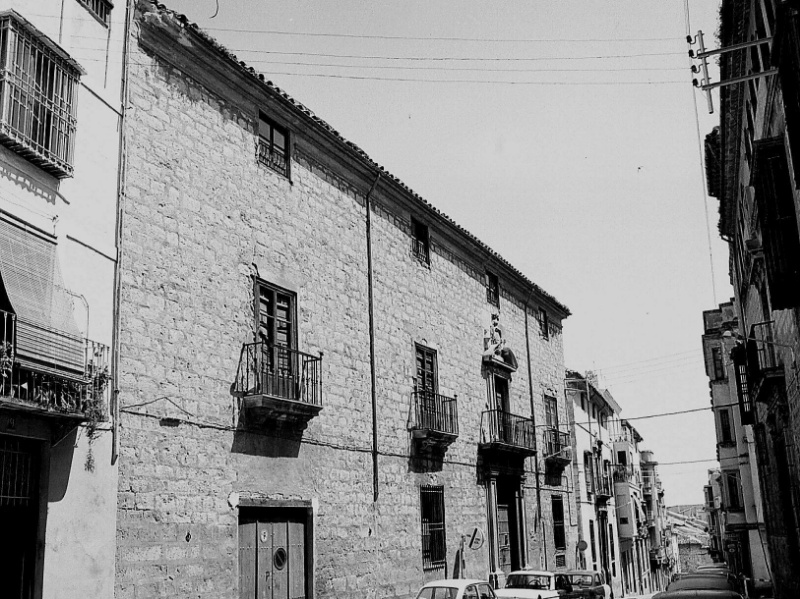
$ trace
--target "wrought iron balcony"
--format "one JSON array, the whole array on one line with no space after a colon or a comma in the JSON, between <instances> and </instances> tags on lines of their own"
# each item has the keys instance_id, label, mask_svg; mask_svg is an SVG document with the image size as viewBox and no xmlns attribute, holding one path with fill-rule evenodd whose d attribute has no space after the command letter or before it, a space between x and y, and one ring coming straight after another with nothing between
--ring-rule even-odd
<instances>
[{"instance_id":1,"label":"wrought iron balcony","mask_svg":"<svg viewBox=\"0 0 800 599\"><path fill-rule=\"evenodd\" d=\"M520 416L501 410L487 410L482 413L481 420L481 448L504 451L528 456L536 454L534 427L532 419Z\"/></svg>"},{"instance_id":2,"label":"wrought iron balcony","mask_svg":"<svg viewBox=\"0 0 800 599\"><path fill-rule=\"evenodd\" d=\"M259 420L285 421L306 423L322 410L322 356L314 356L288 347L261 342L245 343L241 351L235 386L235 393L242 398L242 408Z\"/></svg>"},{"instance_id":3,"label":"wrought iron balcony","mask_svg":"<svg viewBox=\"0 0 800 599\"><path fill-rule=\"evenodd\" d=\"M776 351L775 340L773 328L773 321L766 321L752 325L746 346L747 350L747 370L752 396L756 401L768 401L770 394L763 392L768 390L770 384L783 379L784 373L783 364L780 360Z\"/></svg>"},{"instance_id":4,"label":"wrought iron balcony","mask_svg":"<svg viewBox=\"0 0 800 599\"><path fill-rule=\"evenodd\" d=\"M44 352L59 356L70 354L68 358L47 360L19 351L17 343L18 322L15 314L0 310L0 405L6 409L29 412L44 416L65 418L80 421L101 421L107 417L110 352L107 346L90 340L80 339L58 331L48 330L46 338L61 348L44 348ZM65 353L64 348L80 348L81 352L74 356L72 351ZM26 335L35 335L37 328L26 326Z\"/></svg>"},{"instance_id":5,"label":"wrought iron balcony","mask_svg":"<svg viewBox=\"0 0 800 599\"><path fill-rule=\"evenodd\" d=\"M619 464L613 465L613 479L615 483L628 483L632 482L634 475L634 470L633 466L629 465Z\"/></svg>"},{"instance_id":6,"label":"wrought iron balcony","mask_svg":"<svg viewBox=\"0 0 800 599\"><path fill-rule=\"evenodd\" d=\"M559 430L555 428L551 428L544 431L544 440L543 449L545 453L545 459L547 465L563 468L572 461L571 450L571 441L569 432Z\"/></svg>"},{"instance_id":7,"label":"wrought iron balcony","mask_svg":"<svg viewBox=\"0 0 800 599\"><path fill-rule=\"evenodd\" d=\"M428 447L436 445L443 447L449 446L458 436L457 396L451 398L428 390L422 390L416 389L414 393L415 421L412 427L412 436L421 442L424 447Z\"/></svg>"},{"instance_id":8,"label":"wrought iron balcony","mask_svg":"<svg viewBox=\"0 0 800 599\"><path fill-rule=\"evenodd\" d=\"M603 503L609 500L613 495L613 486L609 477L607 476L602 476L597 480L595 482L595 498L598 503Z\"/></svg>"}]
</instances>

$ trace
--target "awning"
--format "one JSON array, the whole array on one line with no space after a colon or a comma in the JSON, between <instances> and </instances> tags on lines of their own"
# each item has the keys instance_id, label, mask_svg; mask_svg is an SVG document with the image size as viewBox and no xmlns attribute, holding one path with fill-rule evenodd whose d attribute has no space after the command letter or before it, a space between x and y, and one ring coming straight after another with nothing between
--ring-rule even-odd
<instances>
[{"instance_id":1,"label":"awning","mask_svg":"<svg viewBox=\"0 0 800 599\"><path fill-rule=\"evenodd\" d=\"M57 256L55 241L34 229L0 216L0 280L17 319L16 351L18 355L52 368L83 372L85 344L75 322L72 299L64 287Z\"/></svg>"}]
</instances>

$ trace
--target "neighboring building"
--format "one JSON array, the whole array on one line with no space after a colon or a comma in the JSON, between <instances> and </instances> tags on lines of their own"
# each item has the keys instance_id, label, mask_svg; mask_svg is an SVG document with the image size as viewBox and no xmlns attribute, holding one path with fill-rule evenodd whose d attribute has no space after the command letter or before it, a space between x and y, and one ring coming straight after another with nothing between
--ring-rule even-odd
<instances>
[{"instance_id":1,"label":"neighboring building","mask_svg":"<svg viewBox=\"0 0 800 599\"><path fill-rule=\"evenodd\" d=\"M602 572L617 597L622 596L622 569L620 565L619 544L616 504L614 493L613 471L614 455L609 428L621 410L609 392L598 389L596 378L589 372L585 377L574 371L567 371L565 384L567 399L572 404L573 412L575 448L573 459L573 469L580 521L579 526L580 536L587 544L587 549L581 555L581 567Z\"/></svg>"},{"instance_id":2,"label":"neighboring building","mask_svg":"<svg viewBox=\"0 0 800 599\"><path fill-rule=\"evenodd\" d=\"M117 471L109 416L114 308L114 284L122 67L125 9L105 0L8 0L0 13L0 313L0 523L4 537L0 553L1 595L8 599L111 597L114 592L116 489Z\"/></svg>"},{"instance_id":3,"label":"neighboring building","mask_svg":"<svg viewBox=\"0 0 800 599\"><path fill-rule=\"evenodd\" d=\"M705 510L707 514L707 528L709 537L708 552L712 559L717 562L724 562L724 548L723 544L724 532L722 509L722 489L721 485L722 475L718 468L708 469L708 484L704 487L705 505Z\"/></svg>"},{"instance_id":4,"label":"neighboring building","mask_svg":"<svg viewBox=\"0 0 800 599\"><path fill-rule=\"evenodd\" d=\"M655 459L652 451L646 450L640 452L642 476L642 504L645 514L645 521L647 530L646 545L650 561L650 572L651 588L663 590L670 581L674 564L670 563L667 541L669 537L666 522L666 507L664 503L664 490L658 472L658 463Z\"/></svg>"},{"instance_id":5,"label":"neighboring building","mask_svg":"<svg viewBox=\"0 0 800 599\"><path fill-rule=\"evenodd\" d=\"M687 572L695 570L700 566L714 563L709 553L709 529L705 505L682 505L667 508L667 520L672 534L673 542L677 548L677 560L674 572ZM676 548L673 548L673 556Z\"/></svg>"},{"instance_id":6,"label":"neighboring building","mask_svg":"<svg viewBox=\"0 0 800 599\"><path fill-rule=\"evenodd\" d=\"M730 247L730 277L734 290L741 340L733 355L742 425L753 425L764 508L767 547L776 598L800 597L800 578L796 575L800 558L800 463L797 445L800 434L800 395L797 358L800 348L800 230L798 215L800 176L800 9L796 1L760 0L723 0L720 13L719 41L722 49L753 41L764 41L719 56L721 81L727 84L720 89L720 126L706 137L706 164L709 193L720 200L720 234Z\"/></svg>"},{"instance_id":7,"label":"neighboring building","mask_svg":"<svg viewBox=\"0 0 800 599\"><path fill-rule=\"evenodd\" d=\"M499 585L510 570L525 566L561 570L577 566L577 511L572 487L570 418L564 398L562 324L569 310L479 241L419 197L301 104L241 63L183 17L154 2L138 0L133 17L125 124L126 180L121 218L123 257L120 267L120 460L116 597L318 597L411 596L425 580L455 575L488 578Z\"/></svg>"},{"instance_id":8,"label":"neighboring building","mask_svg":"<svg viewBox=\"0 0 800 599\"><path fill-rule=\"evenodd\" d=\"M722 552L721 558L737 573L741 573L753 581L753 591L758 593L767 592L771 585L766 537L753 428L752 424L743 424L741 411L738 402L734 368L729 356L734 346L733 337L738 330L738 318L732 301L720 305L718 309L705 311L703 315L704 325L703 344L706 372L709 378L711 401L714 412L717 442L717 454L720 465L718 473L722 504L716 509L721 537L714 549Z\"/></svg>"},{"instance_id":9,"label":"neighboring building","mask_svg":"<svg viewBox=\"0 0 800 599\"><path fill-rule=\"evenodd\" d=\"M624 595L650 593L656 591L651 587L649 551L646 542L647 532L645 515L643 507L642 476L639 444L644 440L635 428L626 420L615 418L612 424L612 439L614 451L613 479L618 528L621 576Z\"/></svg>"}]
</instances>

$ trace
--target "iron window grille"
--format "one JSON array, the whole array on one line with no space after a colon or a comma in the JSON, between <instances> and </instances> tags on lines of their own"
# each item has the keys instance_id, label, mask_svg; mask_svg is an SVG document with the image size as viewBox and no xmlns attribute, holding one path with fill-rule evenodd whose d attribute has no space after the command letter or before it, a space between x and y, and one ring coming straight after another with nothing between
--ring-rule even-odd
<instances>
[{"instance_id":1,"label":"iron window grille","mask_svg":"<svg viewBox=\"0 0 800 599\"><path fill-rule=\"evenodd\" d=\"M445 519L444 486L425 485L420 487L421 527L423 570L437 570L446 568L446 542Z\"/></svg>"},{"instance_id":2,"label":"iron window grille","mask_svg":"<svg viewBox=\"0 0 800 599\"><path fill-rule=\"evenodd\" d=\"M289 178L290 169L289 152L289 135L287 130L279 126L261 113L259 120L258 161L283 176Z\"/></svg>"},{"instance_id":3,"label":"iron window grille","mask_svg":"<svg viewBox=\"0 0 800 599\"><path fill-rule=\"evenodd\" d=\"M747 351L745 345L739 345L732 350L731 355L736 381L739 406L742 424L754 424L755 420L752 401L750 394L750 382L748 373L747 356Z\"/></svg>"},{"instance_id":4,"label":"iron window grille","mask_svg":"<svg viewBox=\"0 0 800 599\"><path fill-rule=\"evenodd\" d=\"M73 170L74 141L76 128L76 107L77 85L81 72L77 64L60 48L14 11L0 13L0 142L57 178L71 177Z\"/></svg>"},{"instance_id":5,"label":"iron window grille","mask_svg":"<svg viewBox=\"0 0 800 599\"><path fill-rule=\"evenodd\" d=\"M412 218L411 224L412 232L412 253L419 262L424 265L430 265L430 240L428 227L415 219Z\"/></svg>"},{"instance_id":6,"label":"iron window grille","mask_svg":"<svg viewBox=\"0 0 800 599\"><path fill-rule=\"evenodd\" d=\"M110 15L113 5L109 0L77 0L82 5L99 21L106 26L108 26L110 21Z\"/></svg>"},{"instance_id":7,"label":"iron window grille","mask_svg":"<svg viewBox=\"0 0 800 599\"><path fill-rule=\"evenodd\" d=\"M566 536L564 516L563 498L559 495L553 495L552 500L553 537L555 550L566 550Z\"/></svg>"},{"instance_id":8,"label":"iron window grille","mask_svg":"<svg viewBox=\"0 0 800 599\"><path fill-rule=\"evenodd\" d=\"M499 280L498 275L488 272L486 274L486 292L487 302L492 305L499 308L500 300Z\"/></svg>"}]
</instances>

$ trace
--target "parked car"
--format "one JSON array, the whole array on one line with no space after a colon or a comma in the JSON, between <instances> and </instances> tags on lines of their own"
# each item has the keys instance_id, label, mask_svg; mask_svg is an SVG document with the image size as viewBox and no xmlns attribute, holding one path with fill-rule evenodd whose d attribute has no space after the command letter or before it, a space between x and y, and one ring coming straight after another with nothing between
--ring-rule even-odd
<instances>
[{"instance_id":1,"label":"parked car","mask_svg":"<svg viewBox=\"0 0 800 599\"><path fill-rule=\"evenodd\" d=\"M682 590L665 591L655 594L652 599L744 599L742 595L734 591L719 590L713 589L680 589Z\"/></svg>"},{"instance_id":2,"label":"parked car","mask_svg":"<svg viewBox=\"0 0 800 599\"><path fill-rule=\"evenodd\" d=\"M694 573L696 574L685 574L668 584L665 591L692 590L709 590L730 591L740 593L740 588L739 581L734 576Z\"/></svg>"},{"instance_id":3,"label":"parked car","mask_svg":"<svg viewBox=\"0 0 800 599\"><path fill-rule=\"evenodd\" d=\"M471 579L442 579L429 582L423 585L417 594L416 599L496 599L496 595L489 582L481 580Z\"/></svg>"},{"instance_id":4,"label":"parked car","mask_svg":"<svg viewBox=\"0 0 800 599\"><path fill-rule=\"evenodd\" d=\"M505 587L495 591L497 597L503 599L549 599L558 597L572 590L571 585L564 576L558 576L551 571L519 570L510 573L507 577Z\"/></svg>"},{"instance_id":5,"label":"parked car","mask_svg":"<svg viewBox=\"0 0 800 599\"><path fill-rule=\"evenodd\" d=\"M565 595L566 599L580 598L599 599L613 599L613 593L611 587L605 583L604 576L601 572L590 570L573 570L563 573L572 587L572 591Z\"/></svg>"}]
</instances>

